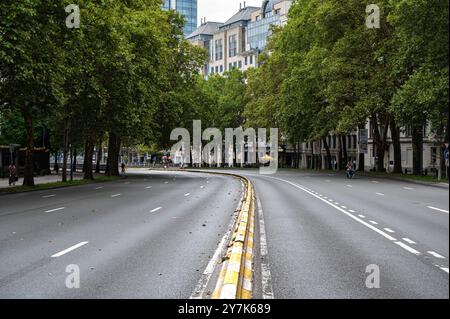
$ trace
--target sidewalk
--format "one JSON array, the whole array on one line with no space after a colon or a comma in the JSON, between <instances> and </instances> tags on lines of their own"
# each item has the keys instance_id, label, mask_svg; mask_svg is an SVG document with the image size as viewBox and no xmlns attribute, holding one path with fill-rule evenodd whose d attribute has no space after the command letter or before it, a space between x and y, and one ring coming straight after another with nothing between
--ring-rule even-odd
<instances>
[{"instance_id":1,"label":"sidewalk","mask_svg":"<svg viewBox=\"0 0 450 319\"><path fill-rule=\"evenodd\" d=\"M60 182L62 179L62 174L51 174L53 175L40 176L34 177L34 181L36 185L41 184L43 184L55 182ZM7 178L1 178L0 181L0 189L9 187L9 179ZM81 180L83 177L83 173L77 172L73 175L73 180ZM19 177L19 179L16 183L16 186L21 186L23 182L23 177ZM67 176L67 180L70 180L70 173L68 173Z\"/></svg>"}]
</instances>

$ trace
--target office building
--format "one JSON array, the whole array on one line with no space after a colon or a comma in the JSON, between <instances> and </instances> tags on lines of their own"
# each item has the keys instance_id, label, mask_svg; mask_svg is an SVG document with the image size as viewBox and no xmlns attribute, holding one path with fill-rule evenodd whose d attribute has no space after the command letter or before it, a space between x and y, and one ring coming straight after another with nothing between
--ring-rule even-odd
<instances>
[{"instance_id":1,"label":"office building","mask_svg":"<svg viewBox=\"0 0 450 319\"><path fill-rule=\"evenodd\" d=\"M181 14L185 17L186 23L184 27L184 35L186 36L196 30L197 26L197 0L165 0L164 5L163 3L163 8L167 10L175 10Z\"/></svg>"}]
</instances>

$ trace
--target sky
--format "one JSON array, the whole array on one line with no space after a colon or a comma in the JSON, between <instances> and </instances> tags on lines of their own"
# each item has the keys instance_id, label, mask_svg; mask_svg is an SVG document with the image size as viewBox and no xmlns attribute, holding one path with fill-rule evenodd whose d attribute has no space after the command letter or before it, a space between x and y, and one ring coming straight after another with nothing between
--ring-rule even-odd
<instances>
[{"instance_id":1,"label":"sky","mask_svg":"<svg viewBox=\"0 0 450 319\"><path fill-rule=\"evenodd\" d=\"M198 25L200 24L200 20L205 17L207 21L224 22L230 18L234 14L238 12L239 8L239 4L244 2L244 0L198 0ZM260 7L263 1L261 0L245 0L247 6L253 6Z\"/></svg>"}]
</instances>

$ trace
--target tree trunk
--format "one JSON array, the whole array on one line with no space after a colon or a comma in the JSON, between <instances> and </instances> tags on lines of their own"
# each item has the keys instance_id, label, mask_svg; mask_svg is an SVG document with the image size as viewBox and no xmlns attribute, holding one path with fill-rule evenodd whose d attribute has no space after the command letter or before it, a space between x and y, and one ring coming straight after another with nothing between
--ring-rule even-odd
<instances>
[{"instance_id":1,"label":"tree trunk","mask_svg":"<svg viewBox=\"0 0 450 319\"><path fill-rule=\"evenodd\" d=\"M24 105L21 109L21 111L24 121L26 132L26 149L25 160L24 177L23 186L34 186L34 178L33 174L34 166L33 160L34 142L34 132L32 116L31 117L30 111L27 105Z\"/></svg>"},{"instance_id":2,"label":"tree trunk","mask_svg":"<svg viewBox=\"0 0 450 319\"><path fill-rule=\"evenodd\" d=\"M423 127L420 125L416 125L418 126L413 126L412 131L412 137L413 159L413 174L416 175L422 175L423 169Z\"/></svg>"},{"instance_id":3,"label":"tree trunk","mask_svg":"<svg viewBox=\"0 0 450 319\"><path fill-rule=\"evenodd\" d=\"M106 175L111 176L119 176L119 166L120 144L120 139L116 134L112 133L109 134L108 156L108 167Z\"/></svg>"},{"instance_id":4,"label":"tree trunk","mask_svg":"<svg viewBox=\"0 0 450 319\"><path fill-rule=\"evenodd\" d=\"M358 145L358 157L359 155L358 164L358 171L359 171L363 172L365 169L365 154L363 152L362 153L360 148ZM359 126L360 131L361 130L366 128L365 125L363 125ZM358 142L360 142L359 140L359 136L358 138Z\"/></svg>"},{"instance_id":5,"label":"tree trunk","mask_svg":"<svg viewBox=\"0 0 450 319\"><path fill-rule=\"evenodd\" d=\"M401 151L400 134L400 130L397 126L394 119L391 119L390 127L392 140L393 144L394 154L394 168L393 172L396 173L402 173L402 166Z\"/></svg>"},{"instance_id":6,"label":"tree trunk","mask_svg":"<svg viewBox=\"0 0 450 319\"><path fill-rule=\"evenodd\" d=\"M348 162L348 158L347 145L347 136L343 136L341 137L342 143L343 159L343 164L346 166Z\"/></svg>"},{"instance_id":7,"label":"tree trunk","mask_svg":"<svg viewBox=\"0 0 450 319\"><path fill-rule=\"evenodd\" d=\"M342 157L343 159L342 144L341 136L337 136L338 151L337 162L337 170L341 170L343 168Z\"/></svg>"},{"instance_id":8,"label":"tree trunk","mask_svg":"<svg viewBox=\"0 0 450 319\"><path fill-rule=\"evenodd\" d=\"M54 170L57 174L58 173L59 167L58 160L58 156L59 152L57 151L55 151L54 155L55 159L54 164Z\"/></svg>"},{"instance_id":9,"label":"tree trunk","mask_svg":"<svg viewBox=\"0 0 450 319\"><path fill-rule=\"evenodd\" d=\"M324 137L323 140L324 147L326 151L326 167L328 170L332 170L331 155L330 149L328 144L327 141L326 137Z\"/></svg>"},{"instance_id":10,"label":"tree trunk","mask_svg":"<svg viewBox=\"0 0 450 319\"><path fill-rule=\"evenodd\" d=\"M83 163L84 172L84 179L87 180L92 180L94 179L93 172L93 167L92 160L94 149L94 143L90 140L89 136L88 138L85 145L84 164Z\"/></svg>"},{"instance_id":11,"label":"tree trunk","mask_svg":"<svg viewBox=\"0 0 450 319\"><path fill-rule=\"evenodd\" d=\"M63 154L62 173L62 182L67 182L67 170L68 150L68 135L69 131L67 123L67 120L65 120L64 138L63 143Z\"/></svg>"},{"instance_id":12,"label":"tree trunk","mask_svg":"<svg viewBox=\"0 0 450 319\"><path fill-rule=\"evenodd\" d=\"M96 164L95 173L100 173L102 153L102 146L101 141L98 146L97 153L97 160Z\"/></svg>"},{"instance_id":13,"label":"tree trunk","mask_svg":"<svg viewBox=\"0 0 450 319\"><path fill-rule=\"evenodd\" d=\"M376 120L376 116L372 121L373 126L374 130L374 136L373 143L376 150L375 154L377 159L376 164L376 170L380 172L381 172L385 171L384 166L385 140L386 136L381 136L377 119Z\"/></svg>"},{"instance_id":14,"label":"tree trunk","mask_svg":"<svg viewBox=\"0 0 450 319\"><path fill-rule=\"evenodd\" d=\"M73 160L71 170L72 172L76 172L77 170L77 150L75 146L73 148L73 158L72 156Z\"/></svg>"}]
</instances>

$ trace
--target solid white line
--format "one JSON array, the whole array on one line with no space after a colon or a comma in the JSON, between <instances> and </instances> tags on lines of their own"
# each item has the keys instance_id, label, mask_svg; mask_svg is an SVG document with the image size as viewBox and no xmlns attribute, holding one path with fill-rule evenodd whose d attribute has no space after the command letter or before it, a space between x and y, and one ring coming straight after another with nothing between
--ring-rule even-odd
<instances>
[{"instance_id":1,"label":"solid white line","mask_svg":"<svg viewBox=\"0 0 450 319\"><path fill-rule=\"evenodd\" d=\"M428 253L437 258L441 259L445 259L445 257L433 251L428 251Z\"/></svg>"},{"instance_id":2,"label":"solid white line","mask_svg":"<svg viewBox=\"0 0 450 319\"><path fill-rule=\"evenodd\" d=\"M365 218L365 216L360 214L361 215L357 215L361 218Z\"/></svg>"},{"instance_id":3,"label":"solid white line","mask_svg":"<svg viewBox=\"0 0 450 319\"><path fill-rule=\"evenodd\" d=\"M186 197L190 195L190 193L186 193L185 195L184 193L184 197Z\"/></svg>"},{"instance_id":4,"label":"solid white line","mask_svg":"<svg viewBox=\"0 0 450 319\"><path fill-rule=\"evenodd\" d=\"M419 256L420 252L403 243L404 242L396 241L395 244L396 244L403 248L409 252L414 254Z\"/></svg>"},{"instance_id":5,"label":"solid white line","mask_svg":"<svg viewBox=\"0 0 450 319\"><path fill-rule=\"evenodd\" d=\"M78 248L87 244L88 243L86 240L85 242L81 242L64 250L57 253L51 256L53 258L59 257L65 254Z\"/></svg>"},{"instance_id":6,"label":"solid white line","mask_svg":"<svg viewBox=\"0 0 450 319\"><path fill-rule=\"evenodd\" d=\"M449 214L449 211L442 209L431 206L428 206L426 207L437 211L443 212Z\"/></svg>"},{"instance_id":7,"label":"solid white line","mask_svg":"<svg viewBox=\"0 0 450 319\"><path fill-rule=\"evenodd\" d=\"M402 238L404 241L410 244L415 244L417 243L408 238Z\"/></svg>"},{"instance_id":8,"label":"solid white line","mask_svg":"<svg viewBox=\"0 0 450 319\"><path fill-rule=\"evenodd\" d=\"M390 233L393 233L396 232L391 229L389 228L384 228L384 230Z\"/></svg>"},{"instance_id":9,"label":"solid white line","mask_svg":"<svg viewBox=\"0 0 450 319\"><path fill-rule=\"evenodd\" d=\"M60 207L58 208L57 208L45 211L45 213L50 213L56 211L62 210L66 208L64 207Z\"/></svg>"},{"instance_id":10,"label":"solid white line","mask_svg":"<svg viewBox=\"0 0 450 319\"><path fill-rule=\"evenodd\" d=\"M161 208L162 210L162 207L158 207L156 208L151 210L150 213L153 213L160 210Z\"/></svg>"},{"instance_id":11,"label":"solid white line","mask_svg":"<svg viewBox=\"0 0 450 319\"><path fill-rule=\"evenodd\" d=\"M233 229L234 223L234 218L232 218L227 231L222 238L213 256L206 267L197 285L194 290L189 299L202 299L204 292L213 273L221 258L222 254L226 248L227 243L231 237L231 233ZM242 192L241 201L243 197L244 192ZM236 209L238 209L240 204L239 203Z\"/></svg>"},{"instance_id":12,"label":"solid white line","mask_svg":"<svg viewBox=\"0 0 450 319\"><path fill-rule=\"evenodd\" d=\"M371 224L378 225L378 223L372 220L369 221Z\"/></svg>"},{"instance_id":13,"label":"solid white line","mask_svg":"<svg viewBox=\"0 0 450 319\"><path fill-rule=\"evenodd\" d=\"M47 195L41 197L43 198L47 198L54 197L57 195L55 194L51 194L53 195Z\"/></svg>"},{"instance_id":14,"label":"solid white line","mask_svg":"<svg viewBox=\"0 0 450 319\"><path fill-rule=\"evenodd\" d=\"M120 194L113 194L115 195L111 195L111 198L117 197L122 195Z\"/></svg>"},{"instance_id":15,"label":"solid white line","mask_svg":"<svg viewBox=\"0 0 450 319\"><path fill-rule=\"evenodd\" d=\"M358 222L376 232L389 240L393 241L397 240L396 239L383 231L369 224L357 217L337 206L311 193L306 190L301 186L286 180L279 178L267 176L265 176L265 177L282 181L287 183L308 193L327 204L333 207Z\"/></svg>"},{"instance_id":16,"label":"solid white line","mask_svg":"<svg viewBox=\"0 0 450 319\"><path fill-rule=\"evenodd\" d=\"M383 196L385 196L385 194L377 192L376 195Z\"/></svg>"},{"instance_id":17,"label":"solid white line","mask_svg":"<svg viewBox=\"0 0 450 319\"><path fill-rule=\"evenodd\" d=\"M260 200L258 196L256 196L257 200L258 210L259 223L260 235L260 245L261 265L262 295L263 299L273 299L274 297L273 289L271 283L272 279L269 265L267 261L268 253L266 233L265 227L264 216L262 206Z\"/></svg>"}]
</instances>

